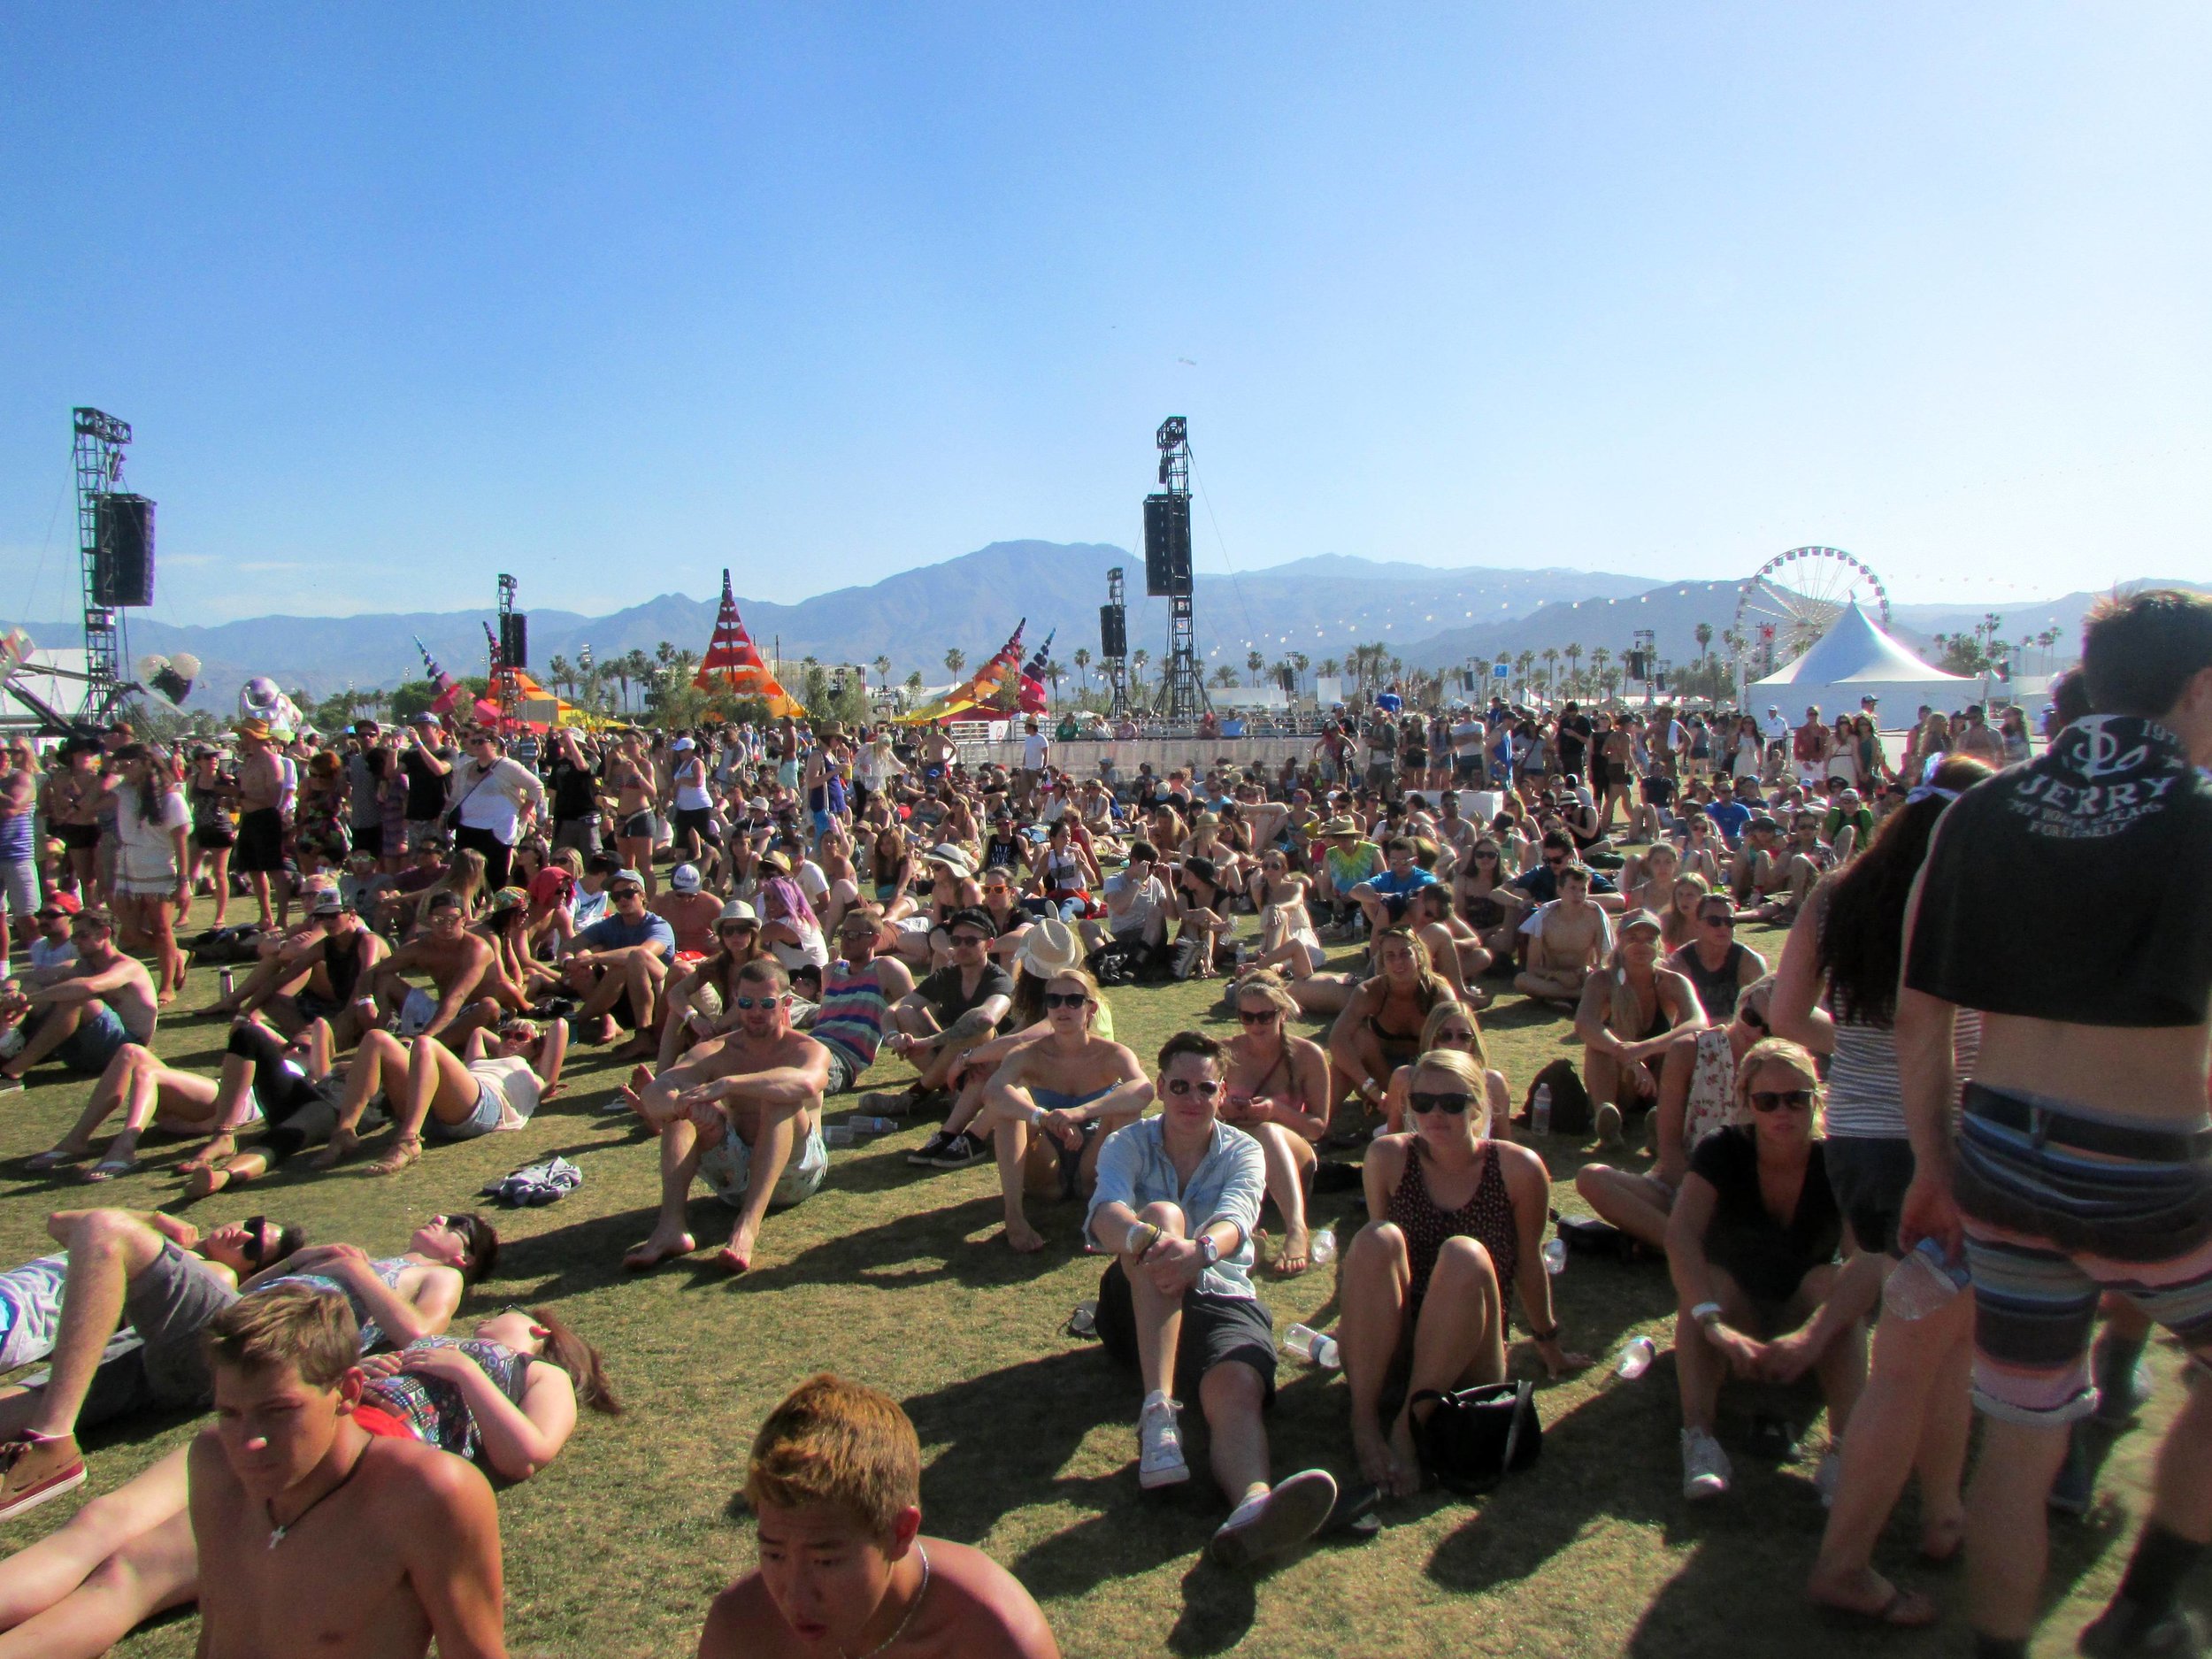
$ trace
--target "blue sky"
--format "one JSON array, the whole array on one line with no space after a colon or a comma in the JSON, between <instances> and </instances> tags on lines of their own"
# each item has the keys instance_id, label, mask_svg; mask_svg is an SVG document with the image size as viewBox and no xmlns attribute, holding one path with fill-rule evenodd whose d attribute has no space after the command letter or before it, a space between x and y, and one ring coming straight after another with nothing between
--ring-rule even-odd
<instances>
[{"instance_id":1,"label":"blue sky","mask_svg":"<svg viewBox=\"0 0 2212 1659\"><path fill-rule=\"evenodd\" d=\"M2133 577L2212 572L2212 10L2012 4L1888 6L414 8L11 7L0 25L0 555L11 615L64 616L75 603L66 411L90 402L135 423L130 483L160 501L162 618L483 605L506 568L531 605L602 611L669 588L705 595L726 562L746 594L787 600L1013 537L1132 541L1162 415L1190 418L1204 567L1249 569L1315 553L1726 578L1801 541L1843 545L1883 572L1897 598L2022 600Z\"/></svg>"}]
</instances>

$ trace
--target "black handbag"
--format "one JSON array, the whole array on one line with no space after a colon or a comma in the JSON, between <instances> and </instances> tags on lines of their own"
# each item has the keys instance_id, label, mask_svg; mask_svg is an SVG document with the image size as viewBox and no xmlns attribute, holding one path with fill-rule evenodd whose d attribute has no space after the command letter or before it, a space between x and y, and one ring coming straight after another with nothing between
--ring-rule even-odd
<instances>
[{"instance_id":1,"label":"black handbag","mask_svg":"<svg viewBox=\"0 0 2212 1659\"><path fill-rule=\"evenodd\" d=\"M1424 1466L1448 1489L1463 1494L1486 1492L1506 1474L1530 1467L1540 1455L1542 1432L1533 1398L1533 1383L1525 1380L1479 1386L1448 1393L1425 1389L1412 1395L1411 1407L1434 1402L1425 1419L1415 1418L1413 1428L1417 1451Z\"/></svg>"}]
</instances>

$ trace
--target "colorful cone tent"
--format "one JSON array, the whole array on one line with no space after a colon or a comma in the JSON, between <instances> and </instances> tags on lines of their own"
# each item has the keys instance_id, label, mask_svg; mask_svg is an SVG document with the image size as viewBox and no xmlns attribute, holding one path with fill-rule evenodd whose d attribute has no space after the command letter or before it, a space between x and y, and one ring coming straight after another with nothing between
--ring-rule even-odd
<instances>
[{"instance_id":1,"label":"colorful cone tent","mask_svg":"<svg viewBox=\"0 0 2212 1659\"><path fill-rule=\"evenodd\" d=\"M988 718L1012 712L1018 708L1022 652L1022 634L1026 623L1025 618L1006 643L965 683L934 702L910 712L902 719L910 724Z\"/></svg>"},{"instance_id":2,"label":"colorful cone tent","mask_svg":"<svg viewBox=\"0 0 2212 1659\"><path fill-rule=\"evenodd\" d=\"M1045 714L1049 705L1043 678L1056 629L1051 631L1022 672L1018 690L1019 711L1027 714Z\"/></svg>"},{"instance_id":3,"label":"colorful cone tent","mask_svg":"<svg viewBox=\"0 0 2212 1659\"><path fill-rule=\"evenodd\" d=\"M802 716L806 710L785 690L767 666L744 627L735 606L729 572L725 569L720 605L713 634L694 682L695 689L765 699L772 717Z\"/></svg>"}]
</instances>

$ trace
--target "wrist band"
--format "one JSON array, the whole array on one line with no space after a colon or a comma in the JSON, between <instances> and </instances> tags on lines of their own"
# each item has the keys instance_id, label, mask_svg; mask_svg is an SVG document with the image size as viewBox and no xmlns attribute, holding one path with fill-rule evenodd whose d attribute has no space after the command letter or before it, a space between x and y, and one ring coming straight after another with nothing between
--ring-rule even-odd
<instances>
[{"instance_id":1,"label":"wrist band","mask_svg":"<svg viewBox=\"0 0 2212 1659\"><path fill-rule=\"evenodd\" d=\"M1532 1340L1540 1344L1548 1344L1555 1341L1563 1327L1561 1324L1555 1323L1547 1331L1541 1331L1531 1326L1531 1333Z\"/></svg>"},{"instance_id":2,"label":"wrist band","mask_svg":"<svg viewBox=\"0 0 2212 1659\"><path fill-rule=\"evenodd\" d=\"M1694 1321L1701 1325L1706 1325L1718 1319L1723 1311L1721 1304L1715 1301L1707 1301L1695 1305L1689 1312Z\"/></svg>"},{"instance_id":3,"label":"wrist band","mask_svg":"<svg viewBox=\"0 0 2212 1659\"><path fill-rule=\"evenodd\" d=\"M1046 1115L1046 1110L1033 1103L1025 1121L1032 1125L1041 1125Z\"/></svg>"}]
</instances>

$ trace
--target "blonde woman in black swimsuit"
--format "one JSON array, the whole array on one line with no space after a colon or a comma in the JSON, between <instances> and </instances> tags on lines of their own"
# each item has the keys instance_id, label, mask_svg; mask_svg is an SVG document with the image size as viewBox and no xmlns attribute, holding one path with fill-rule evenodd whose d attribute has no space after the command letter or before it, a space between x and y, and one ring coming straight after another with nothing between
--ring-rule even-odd
<instances>
[{"instance_id":1,"label":"blonde woman in black swimsuit","mask_svg":"<svg viewBox=\"0 0 2212 1659\"><path fill-rule=\"evenodd\" d=\"M1329 1112L1327 1056L1317 1043L1289 1033L1286 1023L1299 1010L1281 979L1270 970L1248 973L1237 986L1234 999L1240 1030L1225 1045L1227 1069L1219 1119L1258 1139L1266 1157L1266 1190L1285 1223L1285 1240L1275 1267L1285 1277L1303 1272L1309 1264L1304 1187L1316 1161L1314 1144L1326 1130Z\"/></svg>"},{"instance_id":2,"label":"blonde woman in black swimsuit","mask_svg":"<svg viewBox=\"0 0 2212 1659\"><path fill-rule=\"evenodd\" d=\"M1352 1434L1363 1476L1391 1497L1416 1493L1422 1479L1413 1438L1414 1399L1421 1394L1502 1380L1507 1371L1503 1286L1513 1285L1548 1374L1555 1378L1590 1362L1562 1348L1541 1248L1548 1213L1549 1176L1542 1159L1530 1148L1489 1138L1488 1079L1472 1056L1440 1048L1419 1058L1408 1092L1412 1129L1377 1139L1366 1153L1363 1177L1371 1220L1352 1240L1340 1276L1340 1340L1351 1399ZM1407 1402L1386 1432L1379 1411L1386 1388L1402 1379Z\"/></svg>"},{"instance_id":3,"label":"blonde woman in black swimsuit","mask_svg":"<svg viewBox=\"0 0 2212 1659\"><path fill-rule=\"evenodd\" d=\"M1331 1104L1356 1094L1367 1110L1380 1108L1392 1070L1417 1056L1423 1024L1438 1001L1455 1001L1448 982L1433 970L1427 949L1415 933L1403 926L1389 928L1377 936L1372 955L1378 972L1356 988L1333 1025L1328 1046L1332 1066Z\"/></svg>"}]
</instances>

